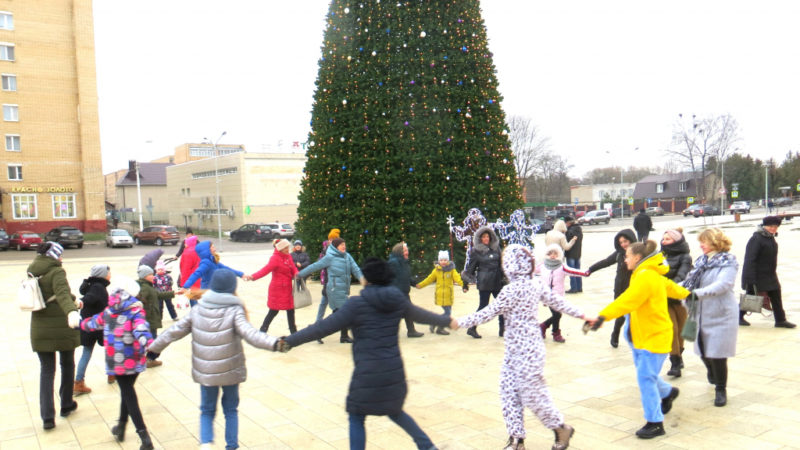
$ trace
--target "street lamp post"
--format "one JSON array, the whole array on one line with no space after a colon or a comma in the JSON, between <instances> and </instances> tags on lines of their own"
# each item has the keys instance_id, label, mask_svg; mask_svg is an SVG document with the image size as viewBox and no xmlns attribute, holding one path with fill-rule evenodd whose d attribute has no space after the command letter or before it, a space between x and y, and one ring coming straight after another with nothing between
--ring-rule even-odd
<instances>
[{"instance_id":1,"label":"street lamp post","mask_svg":"<svg viewBox=\"0 0 800 450\"><path fill-rule=\"evenodd\" d=\"M136 178L137 188L138 206L139 226L139 231L143 231L143 219L142 204L141 195L140 176L139 163L137 160L135 163Z\"/></svg>"},{"instance_id":2,"label":"street lamp post","mask_svg":"<svg viewBox=\"0 0 800 450\"><path fill-rule=\"evenodd\" d=\"M218 170L218 161L219 155L217 147L218 142L228 133L224 130L217 140L213 142L207 138L204 138L204 140L211 144L214 152L215 179L216 191L217 218L218 226L218 242L217 246L221 247L222 238L221 223L221 212L220 208L221 204L220 197L220 191L219 184L220 182Z\"/></svg>"}]
</instances>

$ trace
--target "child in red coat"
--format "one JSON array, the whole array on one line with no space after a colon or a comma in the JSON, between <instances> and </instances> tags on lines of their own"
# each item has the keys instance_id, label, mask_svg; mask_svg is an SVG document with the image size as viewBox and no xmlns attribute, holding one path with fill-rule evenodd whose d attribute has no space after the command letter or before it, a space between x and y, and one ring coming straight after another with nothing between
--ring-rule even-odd
<instances>
[{"instance_id":1,"label":"child in red coat","mask_svg":"<svg viewBox=\"0 0 800 450\"><path fill-rule=\"evenodd\" d=\"M267 332L270 324L280 311L284 309L287 313L288 322L290 333L297 332L294 314L294 303L292 290L294 277L299 272L290 254L290 242L284 239L276 242L274 252L267 265L249 277L254 281L259 279L272 272L272 277L268 292L268 305L269 310L259 331Z\"/></svg>"}]
</instances>

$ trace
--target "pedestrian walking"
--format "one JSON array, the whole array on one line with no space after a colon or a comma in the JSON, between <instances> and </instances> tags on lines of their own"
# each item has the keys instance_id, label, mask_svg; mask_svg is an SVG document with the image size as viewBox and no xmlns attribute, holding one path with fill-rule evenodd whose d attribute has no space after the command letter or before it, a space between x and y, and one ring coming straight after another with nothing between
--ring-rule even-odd
<instances>
[{"instance_id":1,"label":"pedestrian walking","mask_svg":"<svg viewBox=\"0 0 800 450\"><path fill-rule=\"evenodd\" d=\"M657 251L657 245L653 240L645 243L634 243L627 248L625 262L632 273L629 287L609 305L599 312L598 318L613 319L627 315L623 333L632 351L646 424L636 432L636 436L642 439L649 439L665 434L663 423L664 415L671 410L673 401L679 396L679 390L661 379L659 374L672 345L672 324L667 309L667 298L684 298L689 295L689 291L663 276L668 271L663 254Z\"/></svg>"},{"instance_id":2,"label":"pedestrian walking","mask_svg":"<svg viewBox=\"0 0 800 450\"><path fill-rule=\"evenodd\" d=\"M189 279L199 266L200 262L200 258L196 251L196 247L198 240L197 236L192 235L187 237L183 242L185 246L181 253L179 264L180 273L178 279L178 287L183 286L183 282ZM194 306L201 294L201 279L197 278L193 285L188 288L190 292L187 296L190 301L190 305Z\"/></svg>"},{"instance_id":3,"label":"pedestrian walking","mask_svg":"<svg viewBox=\"0 0 800 450\"><path fill-rule=\"evenodd\" d=\"M741 280L742 287L747 293L767 296L771 305L776 328L795 328L795 324L787 320L785 311L783 307L781 285L777 276L778 245L776 239L781 222L781 218L776 216L768 216L762 219L762 223L753 234L748 242L746 247ZM739 317L739 325L747 326L751 324L744 319L746 313L742 310Z\"/></svg>"},{"instance_id":4,"label":"pedestrian walking","mask_svg":"<svg viewBox=\"0 0 800 450\"><path fill-rule=\"evenodd\" d=\"M266 333L271 323L280 311L286 311L290 334L296 332L295 315L293 293L293 280L298 270L289 252L290 244L288 240L282 239L275 242L275 250L267 264L261 269L250 276L251 280L255 281L271 273L272 275L268 290L267 313L260 328L261 332Z\"/></svg>"},{"instance_id":5,"label":"pedestrian walking","mask_svg":"<svg viewBox=\"0 0 800 450\"><path fill-rule=\"evenodd\" d=\"M196 244L197 239L191 227L186 227L185 237L182 241L180 246L176 254L175 253L175 258L180 258L183 254L186 248L186 241L193 237Z\"/></svg>"},{"instance_id":6,"label":"pedestrian walking","mask_svg":"<svg viewBox=\"0 0 800 450\"><path fill-rule=\"evenodd\" d=\"M715 385L715 394L714 405L718 407L725 406L727 402L726 387L728 375L727 358L735 357L738 327L736 320L738 309L738 302L733 290L738 270L738 263L734 255L729 253L732 242L719 228L711 228L703 231L698 237L703 255L696 260L694 269L688 274L683 284L693 295L697 302L697 332L695 342L695 351L701 358L707 370L707 378L710 384Z\"/></svg>"},{"instance_id":7,"label":"pedestrian walking","mask_svg":"<svg viewBox=\"0 0 800 450\"><path fill-rule=\"evenodd\" d=\"M346 249L346 242L340 238L335 238L327 248L326 254L323 258L300 271L296 276L300 278L306 277L312 273L323 269L327 269L326 292L330 306L334 313L345 305L349 295L352 275L358 278L363 286L366 282L360 269ZM352 343L353 341L348 335L347 328L342 328L340 338L340 343Z\"/></svg>"},{"instance_id":8,"label":"pedestrian walking","mask_svg":"<svg viewBox=\"0 0 800 450\"><path fill-rule=\"evenodd\" d=\"M583 235L582 228L577 222L574 217L566 217L564 220L568 230L565 234L566 241L571 241L575 238L574 243L570 249L564 251L564 255L566 259L566 265L573 269L580 270L580 260L581 256ZM582 293L582 276L570 276L570 289L566 293L572 294L577 293Z\"/></svg>"},{"instance_id":9,"label":"pedestrian walking","mask_svg":"<svg viewBox=\"0 0 800 450\"><path fill-rule=\"evenodd\" d=\"M147 325L153 339L157 337L157 330L162 327L162 321L161 312L159 309L159 294L153 285L154 273L152 269L145 265L140 265L137 271L138 278L136 282L139 286L139 291L137 297L140 301L146 316ZM147 359L146 366L149 368L157 367L162 365L162 361L157 360L159 354L149 351L146 354Z\"/></svg>"},{"instance_id":10,"label":"pedestrian walking","mask_svg":"<svg viewBox=\"0 0 800 450\"><path fill-rule=\"evenodd\" d=\"M171 343L191 334L192 344L192 378L200 387L200 434L201 448L209 448L214 439L214 421L220 389L222 393L221 403L225 419L225 449L238 449L238 425L239 385L247 380L247 373L241 339L257 348L276 351L277 338L259 332L249 323L244 302L236 294L237 282L235 273L227 269L218 269L212 276L208 289L200 299L196 308L159 336L150 346L150 350L161 353Z\"/></svg>"},{"instance_id":11,"label":"pedestrian walking","mask_svg":"<svg viewBox=\"0 0 800 450\"><path fill-rule=\"evenodd\" d=\"M545 250L545 257L542 263L538 264L534 273L540 275L542 282L555 294L563 297L565 294L564 281L567 274L575 276L579 276L583 277L587 276L587 272L582 272L571 267L563 263L563 253L559 244L550 244ZM551 325L553 330L552 334L554 342L563 343L567 342L561 333L560 326L561 312L551 307L551 317L540 323L542 338L546 339L546 331Z\"/></svg>"},{"instance_id":12,"label":"pedestrian walking","mask_svg":"<svg viewBox=\"0 0 800 450\"><path fill-rule=\"evenodd\" d=\"M509 437L505 450L523 450L526 433L524 422L524 408L529 408L547 428L553 430L555 437L553 449L560 450L566 449L575 430L564 422L563 415L554 405L544 378L545 349L538 324L539 302L577 318L586 319L580 310L565 301L563 297L554 294L538 280L534 278L535 260L528 249L514 243L505 249L502 260L502 268L510 283L503 287L497 299L485 308L457 320L458 328L475 326L488 321L502 313L507 319L504 359L501 368L500 394L503 416Z\"/></svg>"},{"instance_id":13,"label":"pedestrian walking","mask_svg":"<svg viewBox=\"0 0 800 450\"><path fill-rule=\"evenodd\" d=\"M31 313L30 335L32 350L37 353L40 363L39 392L39 408L44 430L55 428L54 388L56 364L56 353L58 353L61 373L59 393L61 417L67 417L79 406L73 398L74 376L74 350L80 343L80 333L75 329L80 321L79 307L75 302L62 265L63 246L55 242L48 241L37 248L37 254L33 261L27 268L27 272L39 278L38 283L45 300L54 299L46 302L44 309Z\"/></svg>"},{"instance_id":14,"label":"pedestrian walking","mask_svg":"<svg viewBox=\"0 0 800 450\"><path fill-rule=\"evenodd\" d=\"M633 230L629 229L624 229L617 233L614 238L614 245L615 251L606 258L593 264L589 267L588 272L590 274L602 269L616 264L616 272L613 291L614 299L618 298L626 289L628 289L632 272L629 270L625 261L626 252L629 246L636 241L636 236ZM615 320L610 340L610 344L613 348L617 348L619 344L619 335L625 321L625 317L620 317Z\"/></svg>"},{"instance_id":15,"label":"pedestrian walking","mask_svg":"<svg viewBox=\"0 0 800 450\"><path fill-rule=\"evenodd\" d=\"M648 239L650 230L652 229L652 220L649 215L646 214L646 211L643 207L633 219L633 228L636 230L638 242L646 242Z\"/></svg>"},{"instance_id":16,"label":"pedestrian walking","mask_svg":"<svg viewBox=\"0 0 800 450\"><path fill-rule=\"evenodd\" d=\"M177 314L174 306L172 300L175 294L173 290L173 279L166 269L166 264L160 260L156 264L156 272L153 278L153 284L158 294L159 300L159 312L162 317L165 305L172 320L177 320Z\"/></svg>"},{"instance_id":17,"label":"pedestrian walking","mask_svg":"<svg viewBox=\"0 0 800 450\"><path fill-rule=\"evenodd\" d=\"M287 351L291 348L316 339L320 339L341 329L352 328L355 341L352 349L354 368L346 401L346 410L349 415L350 450L363 450L366 446L366 432L364 426L366 415L387 416L411 436L418 449L436 449L431 440L410 416L402 410L408 390L403 363L398 344L398 326L401 319L408 316L414 321L440 327L452 325L452 320L447 315L438 315L413 305L401 292L391 285L393 274L385 262L376 258L367 258L362 269L367 284L359 295L353 297L329 317L285 338L285 342L278 344L282 351Z\"/></svg>"},{"instance_id":18,"label":"pedestrian walking","mask_svg":"<svg viewBox=\"0 0 800 450\"><path fill-rule=\"evenodd\" d=\"M485 226L478 229L473 236L473 244L468 263L463 273L464 287L469 282L475 282L479 293L479 305L477 310L485 308L489 303L492 296L496 299L504 284L501 263L501 251L498 237L491 227ZM467 334L477 339L482 337L477 331L477 327L468 329ZM504 317L499 315L499 336L504 336Z\"/></svg>"},{"instance_id":19,"label":"pedestrian walking","mask_svg":"<svg viewBox=\"0 0 800 450\"><path fill-rule=\"evenodd\" d=\"M144 307L137 297L141 285L126 277L117 276L111 289L107 309L84 320L79 324L82 331L103 331L106 354L105 362L107 375L115 377L119 388L121 400L118 424L113 427L111 431L117 442L124 442L126 427L129 418L133 422L141 443L140 450L150 450L154 448L143 418L134 386L139 374L146 370L146 349L153 341L145 315Z\"/></svg>"},{"instance_id":20,"label":"pedestrian walking","mask_svg":"<svg viewBox=\"0 0 800 450\"><path fill-rule=\"evenodd\" d=\"M454 299L454 295L453 284L462 286L463 292L467 292L468 288L455 268L455 264L450 260L448 250L439 251L438 258L438 264L435 265L432 271L426 278L416 285L416 289L420 289L435 281L435 304L442 307L446 316L450 316ZM436 328L431 324L430 331L440 335L449 335L442 325Z\"/></svg>"},{"instance_id":21,"label":"pedestrian walking","mask_svg":"<svg viewBox=\"0 0 800 450\"><path fill-rule=\"evenodd\" d=\"M678 228L667 230L662 237L661 244L661 251L665 258L669 269L665 276L669 279L680 284L692 268L692 263L689 246L684 237L682 228ZM667 375L677 378L681 376L681 371L684 367L682 356L684 349L684 341L681 334L688 315L686 308L681 300L668 298L668 310L673 326L673 335L672 348L670 352L670 368Z\"/></svg>"},{"instance_id":22,"label":"pedestrian walking","mask_svg":"<svg viewBox=\"0 0 800 450\"><path fill-rule=\"evenodd\" d=\"M110 282L110 269L108 265L98 264L91 268L89 277L84 279L79 289L82 299L83 306L80 311L80 319L85 319L101 312L108 306L108 293L107 288ZM78 362L73 391L76 396L93 392L90 388L85 385L85 374L95 345L103 346L104 342L102 331L87 332L80 330L80 341L83 348L80 360ZM113 377L109 379L109 384L113 381Z\"/></svg>"},{"instance_id":23,"label":"pedestrian walking","mask_svg":"<svg viewBox=\"0 0 800 450\"><path fill-rule=\"evenodd\" d=\"M408 261L409 255L409 249L405 242L400 242L394 246L388 260L388 264L394 275L394 277L391 284L399 290L410 300L410 288L416 284L411 281L411 269ZM407 329L407 337L414 338L422 337L424 333L417 331L413 321L409 316L404 319Z\"/></svg>"}]
</instances>

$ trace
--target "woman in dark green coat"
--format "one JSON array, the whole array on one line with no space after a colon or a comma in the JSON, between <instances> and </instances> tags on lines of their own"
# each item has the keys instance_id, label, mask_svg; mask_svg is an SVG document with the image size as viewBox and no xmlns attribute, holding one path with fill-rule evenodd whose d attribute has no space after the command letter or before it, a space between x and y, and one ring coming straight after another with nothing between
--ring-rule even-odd
<instances>
[{"instance_id":1,"label":"woman in dark green coat","mask_svg":"<svg viewBox=\"0 0 800 450\"><path fill-rule=\"evenodd\" d=\"M28 266L27 271L38 278L43 297L47 301L45 309L32 313L30 331L32 350L37 353L40 361L40 414L43 421L43 428L47 430L55 427L54 386L56 353L58 351L61 369L60 400L60 416L66 417L77 408L77 402L73 401L74 365L74 349L80 345L80 333L74 327L80 324L80 316L72 294L61 262L62 246L54 242L45 242L38 250L34 261Z\"/></svg>"}]
</instances>

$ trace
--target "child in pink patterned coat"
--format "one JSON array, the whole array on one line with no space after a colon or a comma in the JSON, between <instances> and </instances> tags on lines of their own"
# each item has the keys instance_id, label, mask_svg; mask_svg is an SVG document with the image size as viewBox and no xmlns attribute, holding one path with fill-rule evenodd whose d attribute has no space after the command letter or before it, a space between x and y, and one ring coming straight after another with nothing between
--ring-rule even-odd
<instances>
[{"instance_id":1,"label":"child in pink patterned coat","mask_svg":"<svg viewBox=\"0 0 800 450\"><path fill-rule=\"evenodd\" d=\"M141 449L154 449L140 410L134 386L137 376L146 369L146 348L154 341L146 320L142 303L135 297L139 292L139 285L133 280L123 277L118 277L113 280L108 301L108 306L104 311L85 319L81 323L80 328L85 331L103 330L106 355L106 374L115 376L120 390L121 400L119 423L111 429L118 442L124 441L125 428L129 415L142 442Z\"/></svg>"},{"instance_id":2,"label":"child in pink patterned coat","mask_svg":"<svg viewBox=\"0 0 800 450\"><path fill-rule=\"evenodd\" d=\"M563 297L555 294L534 277L535 262L529 250L521 245L511 244L504 250L502 257L503 270L509 282L501 291L496 300L483 309L457 320L457 328L466 328L485 323L501 313L505 318L505 331L504 335L505 353L501 369L500 391L502 410L509 437L505 450L515 450L524 449L524 439L526 435L524 424L524 408L530 408L545 426L554 431L555 441L552 450L562 450L568 447L574 428L565 424L563 416L554 405L543 376L545 352L537 317L540 302L577 318L585 318L580 310L566 302Z\"/></svg>"},{"instance_id":3,"label":"child in pink patterned coat","mask_svg":"<svg viewBox=\"0 0 800 450\"><path fill-rule=\"evenodd\" d=\"M588 276L588 272L575 269L563 263L563 251L560 245L556 244L551 244L546 247L545 251L546 257L543 262L536 267L535 273L541 276L542 283L549 287L552 292L562 297L565 295L564 281L567 275L584 277ZM550 310L552 314L550 318L540 324L542 337L546 339L546 330L552 325L553 330L552 333L554 342L565 343L565 338L561 335L560 326L561 312L551 307Z\"/></svg>"}]
</instances>

